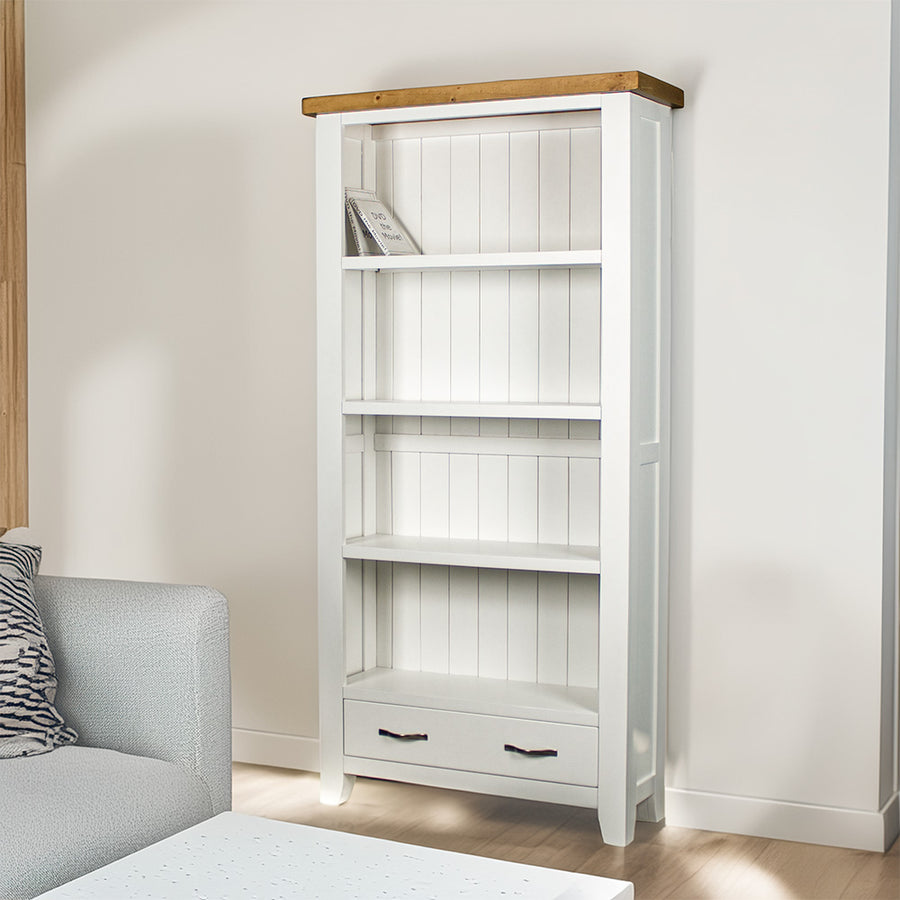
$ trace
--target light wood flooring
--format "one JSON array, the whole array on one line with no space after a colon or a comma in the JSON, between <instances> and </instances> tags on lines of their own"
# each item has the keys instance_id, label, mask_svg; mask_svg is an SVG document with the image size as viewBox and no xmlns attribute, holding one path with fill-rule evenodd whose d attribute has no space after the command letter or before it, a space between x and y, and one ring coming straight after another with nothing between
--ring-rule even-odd
<instances>
[{"instance_id":1,"label":"light wood flooring","mask_svg":"<svg viewBox=\"0 0 900 900\"><path fill-rule=\"evenodd\" d=\"M633 881L638 900L657 898L701 898L705 900L768 900L774 898L896 900L900 897L900 841L886 854L865 852L638 823L635 840L627 849L603 845L592 810L539 803L359 778L348 803L338 808L318 804L318 774L238 763L234 765L234 811L459 852Z\"/></svg>"}]
</instances>

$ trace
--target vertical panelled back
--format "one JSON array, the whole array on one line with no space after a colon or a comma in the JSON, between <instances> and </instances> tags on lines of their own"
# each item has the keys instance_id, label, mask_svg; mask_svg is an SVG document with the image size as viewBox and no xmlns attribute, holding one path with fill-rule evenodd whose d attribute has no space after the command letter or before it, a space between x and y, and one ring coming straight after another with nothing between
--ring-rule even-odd
<instances>
[{"instance_id":1,"label":"vertical panelled back","mask_svg":"<svg viewBox=\"0 0 900 900\"><path fill-rule=\"evenodd\" d=\"M347 272L347 302L353 302L351 327L345 334L346 349L360 341L373 346L375 372L374 395L365 399L423 401L598 403L600 394L600 269L566 269L539 271L526 270L469 272L379 272L374 299L367 293L364 303L374 306L374 314L367 319L358 305L360 273ZM346 372L348 400L359 398L359 360Z\"/></svg>"},{"instance_id":2,"label":"vertical panelled back","mask_svg":"<svg viewBox=\"0 0 900 900\"><path fill-rule=\"evenodd\" d=\"M598 576L406 564L402 563L348 561L347 603L348 621L364 621L364 610L374 603L374 621L377 625L377 647L370 665L417 671L485 677L592 688L597 684L598 652L597 648ZM363 670L367 630L358 624L346 630L347 675ZM364 581L363 567L376 567L377 577Z\"/></svg>"},{"instance_id":3,"label":"vertical panelled back","mask_svg":"<svg viewBox=\"0 0 900 900\"><path fill-rule=\"evenodd\" d=\"M600 119L597 111L543 115L524 115L424 123L379 125L370 129L376 156L373 187L426 254L447 253L587 249L600 247Z\"/></svg>"},{"instance_id":4,"label":"vertical panelled back","mask_svg":"<svg viewBox=\"0 0 900 900\"><path fill-rule=\"evenodd\" d=\"M495 541L509 541L596 546L599 540L600 468L599 423L556 420L498 419L452 421L457 427L451 435L451 421L444 417L377 417L374 465L364 470L361 449L349 445L345 460L347 538L363 534L363 493L369 489L366 478L374 478L375 531L407 536ZM391 448L417 447L417 442L390 442L388 435L434 437L424 450ZM470 421L472 436L482 439L465 445L462 453L455 439L465 437L458 427ZM566 448L525 439L529 438L568 439ZM586 441L586 449L579 450L580 441Z\"/></svg>"},{"instance_id":5,"label":"vertical panelled back","mask_svg":"<svg viewBox=\"0 0 900 900\"><path fill-rule=\"evenodd\" d=\"M514 272L382 273L377 280L377 399L409 400L595 402L599 396L599 271ZM372 128L374 188L426 254L584 249L600 247L600 128L598 114L573 113L555 116L520 116L451 123L432 123L413 130L402 124ZM361 179L363 151L345 140L345 153L351 157L348 185Z\"/></svg>"}]
</instances>

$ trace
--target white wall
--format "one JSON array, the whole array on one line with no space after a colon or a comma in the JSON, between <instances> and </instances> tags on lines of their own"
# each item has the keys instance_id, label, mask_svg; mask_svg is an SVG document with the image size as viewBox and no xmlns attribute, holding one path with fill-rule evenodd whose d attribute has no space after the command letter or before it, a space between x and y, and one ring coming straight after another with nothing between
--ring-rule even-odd
<instances>
[{"instance_id":1,"label":"white wall","mask_svg":"<svg viewBox=\"0 0 900 900\"><path fill-rule=\"evenodd\" d=\"M30 0L27 13L32 523L44 540L46 572L211 583L231 599L236 748L242 759L310 767L316 763L313 121L298 114L301 96L393 87L639 68L685 88L688 103L676 118L669 822L776 834L785 810L862 810L865 829L895 788L893 771L879 779L882 655L882 554L890 21L888 0L825 2L482 0L475 2ZM790 835L827 841L802 819Z\"/></svg>"}]
</instances>

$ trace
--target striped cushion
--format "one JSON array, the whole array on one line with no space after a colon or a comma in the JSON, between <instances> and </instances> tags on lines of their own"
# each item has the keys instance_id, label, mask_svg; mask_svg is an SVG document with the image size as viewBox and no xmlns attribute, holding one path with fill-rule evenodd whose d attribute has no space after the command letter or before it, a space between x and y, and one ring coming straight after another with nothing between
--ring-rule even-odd
<instances>
[{"instance_id":1,"label":"striped cushion","mask_svg":"<svg viewBox=\"0 0 900 900\"><path fill-rule=\"evenodd\" d=\"M35 604L33 579L37 573L41 557L41 548L32 546L0 542L0 759L44 753L64 744L74 743L77 739L77 733L66 726L54 705L57 686L54 662L44 634L42 623Z\"/></svg>"}]
</instances>

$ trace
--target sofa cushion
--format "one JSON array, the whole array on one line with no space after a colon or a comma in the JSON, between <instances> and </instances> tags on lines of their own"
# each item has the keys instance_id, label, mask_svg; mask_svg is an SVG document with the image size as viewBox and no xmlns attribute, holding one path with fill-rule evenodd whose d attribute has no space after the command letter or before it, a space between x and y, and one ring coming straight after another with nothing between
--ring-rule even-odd
<instances>
[{"instance_id":1,"label":"sofa cushion","mask_svg":"<svg viewBox=\"0 0 900 900\"><path fill-rule=\"evenodd\" d=\"M78 738L76 732L67 726L54 706L57 684L54 662L34 599L34 581L41 559L41 548L22 544L0 543L0 759L44 753L62 745L72 743Z\"/></svg>"},{"instance_id":2,"label":"sofa cushion","mask_svg":"<svg viewBox=\"0 0 900 900\"><path fill-rule=\"evenodd\" d=\"M44 755L0 760L0 823L4 823L0 840L0 896L6 900L32 897L211 817L213 810L209 792L199 778L174 764L97 748L70 745Z\"/></svg>"}]
</instances>

